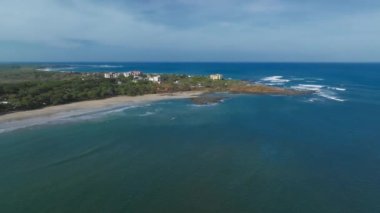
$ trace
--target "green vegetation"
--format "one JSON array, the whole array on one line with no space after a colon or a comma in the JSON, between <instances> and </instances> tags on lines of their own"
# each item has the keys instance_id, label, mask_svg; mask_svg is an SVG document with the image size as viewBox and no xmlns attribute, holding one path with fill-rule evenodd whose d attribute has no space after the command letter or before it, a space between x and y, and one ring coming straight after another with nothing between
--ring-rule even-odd
<instances>
[{"instance_id":1,"label":"green vegetation","mask_svg":"<svg viewBox=\"0 0 380 213\"><path fill-rule=\"evenodd\" d=\"M240 85L243 81L229 80L220 80L214 81L209 78L210 77L200 76L177 75L171 74L165 74L160 76L162 82L159 88L159 92L168 92L187 91L196 90L219 91L225 91L229 86L234 85Z\"/></svg>"},{"instance_id":2,"label":"green vegetation","mask_svg":"<svg viewBox=\"0 0 380 213\"><path fill-rule=\"evenodd\" d=\"M100 78L94 79L88 79L74 78L70 80L31 81L16 83L10 83L0 84L0 114L7 113L7 112L41 108L47 106L69 103L78 101L98 99L121 95L126 95L133 96L151 93L155 93L158 87L153 83L145 80L134 82L128 78L118 79L104 79Z\"/></svg>"},{"instance_id":3,"label":"green vegetation","mask_svg":"<svg viewBox=\"0 0 380 213\"><path fill-rule=\"evenodd\" d=\"M37 69L41 68L40 66L34 65L0 65L0 84L7 83L13 83L33 81L39 81L62 80L70 80L76 77L78 76L74 74L69 72L50 72L38 71Z\"/></svg>"},{"instance_id":4,"label":"green vegetation","mask_svg":"<svg viewBox=\"0 0 380 213\"><path fill-rule=\"evenodd\" d=\"M148 81L144 75L137 80L132 77L126 77L122 76L117 78L109 79L104 78L102 73L50 72L38 71L36 66L13 66L9 65L0 67L0 114L10 113L8 112L34 109L43 108L41 107L70 103L79 101L99 99L121 95L135 96L139 95L169 92L186 91L205 89L215 89L225 87L226 81L211 81L208 77L198 76L190 77L186 75L172 75L166 74L161 76L161 84Z\"/></svg>"},{"instance_id":5,"label":"green vegetation","mask_svg":"<svg viewBox=\"0 0 380 213\"><path fill-rule=\"evenodd\" d=\"M161 75L161 84L149 81L146 75L135 77L131 76L127 77L122 76L115 78L104 78L103 73L93 72L90 73L38 71L39 66L31 65L2 65L0 68L0 115L10 112L42 108L48 106L70 103L79 101L99 99L122 95L133 96L148 94L173 92L199 90L214 92L223 92L265 94L279 94L292 95L301 93L290 90L247 83L239 80L212 80L208 77L202 76L193 76L173 74L165 74Z\"/></svg>"}]
</instances>

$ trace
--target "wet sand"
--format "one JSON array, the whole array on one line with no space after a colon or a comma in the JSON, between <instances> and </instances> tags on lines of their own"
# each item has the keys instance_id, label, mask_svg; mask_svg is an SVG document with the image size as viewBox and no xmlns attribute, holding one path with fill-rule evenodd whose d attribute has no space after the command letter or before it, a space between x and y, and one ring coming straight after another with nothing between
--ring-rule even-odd
<instances>
[{"instance_id":1,"label":"wet sand","mask_svg":"<svg viewBox=\"0 0 380 213\"><path fill-rule=\"evenodd\" d=\"M203 93L199 91L190 91L188 92L165 93L163 94L151 94L139 96L121 96L98 100L85 101L55 106L52 106L41 109L24 111L12 113L0 116L0 123L15 121L19 121L37 118L50 117L67 112L78 111L78 115L82 110L91 111L96 111L101 109L133 104L140 104L148 102L164 100L175 99L181 99L197 97Z\"/></svg>"}]
</instances>

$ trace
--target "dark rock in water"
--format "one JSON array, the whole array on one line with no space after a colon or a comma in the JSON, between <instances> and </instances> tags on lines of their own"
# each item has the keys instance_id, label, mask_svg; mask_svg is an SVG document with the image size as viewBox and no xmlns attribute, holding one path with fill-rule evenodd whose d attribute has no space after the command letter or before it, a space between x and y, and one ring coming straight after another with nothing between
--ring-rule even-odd
<instances>
[{"instance_id":1,"label":"dark rock in water","mask_svg":"<svg viewBox=\"0 0 380 213\"><path fill-rule=\"evenodd\" d=\"M206 105L216 103L220 103L225 97L218 95L213 94L209 94L207 95L203 95L198 97L192 98L191 97L191 101L195 104L200 105Z\"/></svg>"}]
</instances>

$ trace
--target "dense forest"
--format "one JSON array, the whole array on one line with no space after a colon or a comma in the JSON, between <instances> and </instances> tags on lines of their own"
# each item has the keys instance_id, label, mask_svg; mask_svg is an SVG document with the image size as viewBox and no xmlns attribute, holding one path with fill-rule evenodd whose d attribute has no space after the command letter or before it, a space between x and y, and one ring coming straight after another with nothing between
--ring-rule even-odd
<instances>
[{"instance_id":1,"label":"dense forest","mask_svg":"<svg viewBox=\"0 0 380 213\"><path fill-rule=\"evenodd\" d=\"M102 73L52 72L37 71L34 67L30 68L16 67L3 67L0 70L0 114L16 111L42 108L42 107L62 104L80 101L99 99L121 95L134 96L139 95L169 92L186 91L205 89L216 89L225 87L227 81L211 81L208 77L167 74L161 75L161 84L153 82L147 80L145 75L141 76L138 81L131 76L127 77L121 76L117 78L109 79L104 78Z\"/></svg>"},{"instance_id":2,"label":"dense forest","mask_svg":"<svg viewBox=\"0 0 380 213\"><path fill-rule=\"evenodd\" d=\"M252 84L239 80L212 80L207 76L191 76L182 74L161 74L160 83L149 81L148 75L132 76L124 77L122 74L114 78L105 78L104 73L98 72L65 72L39 71L38 66L34 65L0 65L0 115L3 114L18 111L42 108L48 106L70 103L79 101L101 99L121 95L134 96L147 94L164 93L199 90L213 92L247 93L252 94L269 94L296 95L309 94L310 92L292 90L283 88L271 87L259 84Z\"/></svg>"},{"instance_id":3,"label":"dense forest","mask_svg":"<svg viewBox=\"0 0 380 213\"><path fill-rule=\"evenodd\" d=\"M91 79L87 80L75 79L70 80L66 80L36 81L16 83L8 83L0 85L0 95L2 103L0 107L1 112L16 110L35 109L45 106L63 104L78 101L104 98L119 95L130 95L132 96L150 93L155 93L157 87L152 82L146 81L139 81L135 83L127 80L120 84L116 83L114 79Z\"/></svg>"}]
</instances>

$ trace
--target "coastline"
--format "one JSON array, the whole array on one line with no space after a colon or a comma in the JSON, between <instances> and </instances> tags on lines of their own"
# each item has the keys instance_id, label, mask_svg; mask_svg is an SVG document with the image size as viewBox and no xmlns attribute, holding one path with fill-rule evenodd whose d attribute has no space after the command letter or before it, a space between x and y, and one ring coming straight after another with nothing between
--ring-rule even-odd
<instances>
[{"instance_id":1,"label":"coastline","mask_svg":"<svg viewBox=\"0 0 380 213\"><path fill-rule=\"evenodd\" d=\"M70 112L72 116L83 114L83 113L94 112L104 109L131 105L164 100L181 99L191 98L196 97L204 93L204 91L189 91L185 92L166 93L158 94L150 94L138 96L121 96L113 97L105 99L84 101L61 105L54 106L50 106L45 108L40 109L23 111L2 115L0 117L0 124L9 123L8 124L18 123L29 120L35 119L46 118L50 118L47 120L53 121L56 117L59 118L58 114L59 115ZM0 125L0 131L4 128Z\"/></svg>"}]
</instances>

